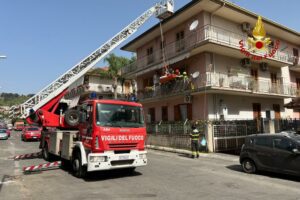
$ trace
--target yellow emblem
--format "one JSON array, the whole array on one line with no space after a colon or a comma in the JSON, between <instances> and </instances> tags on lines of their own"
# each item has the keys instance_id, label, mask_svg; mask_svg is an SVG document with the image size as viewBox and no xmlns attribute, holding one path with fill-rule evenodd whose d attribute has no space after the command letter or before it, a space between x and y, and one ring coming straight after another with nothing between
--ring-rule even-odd
<instances>
[{"instance_id":1,"label":"yellow emblem","mask_svg":"<svg viewBox=\"0 0 300 200\"><path fill-rule=\"evenodd\" d=\"M250 49L248 50L251 51L255 51L253 50L260 51L268 51L268 49L266 48L271 42L270 38L266 37L266 32L263 25L261 16L258 16L258 21L257 19L256 25L252 32L253 37L248 37L248 44Z\"/></svg>"}]
</instances>

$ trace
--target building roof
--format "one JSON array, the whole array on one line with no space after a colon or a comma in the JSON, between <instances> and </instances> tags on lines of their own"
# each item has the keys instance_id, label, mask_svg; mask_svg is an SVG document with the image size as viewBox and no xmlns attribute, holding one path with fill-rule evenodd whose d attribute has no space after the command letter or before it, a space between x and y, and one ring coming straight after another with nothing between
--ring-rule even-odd
<instances>
[{"instance_id":1,"label":"building roof","mask_svg":"<svg viewBox=\"0 0 300 200\"><path fill-rule=\"evenodd\" d=\"M241 23L245 22L244 19L248 19L246 21L254 25L259 15L255 13L245 9L225 0L193 0L184 6L178 10L171 16L163 21L162 24L170 27L164 28L164 31L168 31L165 29L170 29L172 25L174 26L173 20L174 21L181 17L179 16L184 16L184 13L189 12L188 17L192 17L194 13L190 11L197 12L206 11L211 12L216 10L214 6L222 6L228 10L227 12L230 12L230 15L224 13L226 12L219 13L218 14L223 15L231 20ZM294 30L282 25L267 18L263 18L264 24L265 22L266 27L271 27L274 29L271 31L274 36L282 37L284 32L288 34L284 39L293 43L300 46L300 33ZM121 49L124 50L135 52L137 47L136 44L143 39L144 43L154 38L150 38L147 40L143 38L155 33L159 35L159 30L160 24L158 23L122 47ZM235 15L239 15L239 17L233 17ZM200 9L192 9L195 7ZM179 21L174 23L180 23ZM240 16L245 16L241 18Z\"/></svg>"},{"instance_id":2,"label":"building roof","mask_svg":"<svg viewBox=\"0 0 300 200\"><path fill-rule=\"evenodd\" d=\"M99 76L103 77L112 78L110 77L112 76L107 73L109 69L109 67L107 66L103 67L99 67L90 69L86 74L86 75L91 76L91 75L95 76Z\"/></svg>"}]
</instances>

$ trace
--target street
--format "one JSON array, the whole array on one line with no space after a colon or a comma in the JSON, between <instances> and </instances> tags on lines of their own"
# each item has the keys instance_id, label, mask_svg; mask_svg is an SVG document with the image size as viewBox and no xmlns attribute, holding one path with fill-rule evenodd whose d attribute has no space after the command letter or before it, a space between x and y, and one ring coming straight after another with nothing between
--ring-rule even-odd
<instances>
[{"instance_id":1,"label":"street","mask_svg":"<svg viewBox=\"0 0 300 200\"><path fill-rule=\"evenodd\" d=\"M148 166L141 168L137 168L135 173L129 174L123 171L113 171L90 173L86 179L79 179L74 177L69 171L65 171L61 169L51 170L26 175L22 173L22 167L46 162L40 158L14 161L11 157L15 155L38 152L38 142L22 142L20 139L21 132L12 132L11 137L7 140L0 141L0 199L6 200L25 199L66 199L78 200L87 199L175 199L181 200L186 199L285 199L300 199L300 178L289 176L263 172L255 175L245 174L242 170L236 156L226 156L217 158L209 156L202 156L198 159L194 160L183 155L151 150L148 151L148 156L149 162Z\"/></svg>"}]
</instances>

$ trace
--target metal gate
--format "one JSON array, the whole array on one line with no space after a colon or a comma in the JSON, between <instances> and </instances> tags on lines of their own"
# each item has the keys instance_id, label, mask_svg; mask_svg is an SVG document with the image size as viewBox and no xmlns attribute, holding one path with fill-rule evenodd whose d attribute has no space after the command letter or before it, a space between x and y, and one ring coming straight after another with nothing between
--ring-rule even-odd
<instances>
[{"instance_id":1,"label":"metal gate","mask_svg":"<svg viewBox=\"0 0 300 200\"><path fill-rule=\"evenodd\" d=\"M245 138L249 133L248 134L248 129L247 125L213 125L213 132L214 148L214 152L238 151L240 150L242 145L244 144Z\"/></svg>"}]
</instances>

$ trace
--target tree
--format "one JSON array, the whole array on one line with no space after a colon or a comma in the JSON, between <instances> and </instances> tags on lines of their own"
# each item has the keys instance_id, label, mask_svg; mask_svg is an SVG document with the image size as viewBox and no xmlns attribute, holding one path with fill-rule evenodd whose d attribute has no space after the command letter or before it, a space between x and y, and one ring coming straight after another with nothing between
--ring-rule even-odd
<instances>
[{"instance_id":1,"label":"tree","mask_svg":"<svg viewBox=\"0 0 300 200\"><path fill-rule=\"evenodd\" d=\"M116 100L117 96L117 90L116 92L117 84L118 80L119 80L122 78L120 72L121 68L128 65L136 60L135 56L133 56L129 59L125 57L121 56L117 56L113 53L110 53L105 59L104 57L104 61L108 63L109 67L108 73L113 77L114 81L114 97Z\"/></svg>"}]
</instances>

